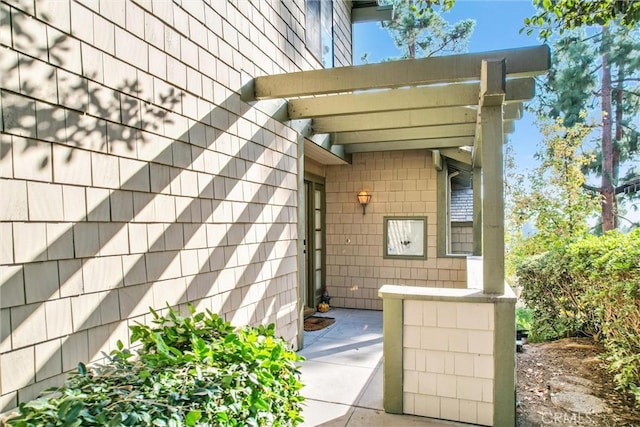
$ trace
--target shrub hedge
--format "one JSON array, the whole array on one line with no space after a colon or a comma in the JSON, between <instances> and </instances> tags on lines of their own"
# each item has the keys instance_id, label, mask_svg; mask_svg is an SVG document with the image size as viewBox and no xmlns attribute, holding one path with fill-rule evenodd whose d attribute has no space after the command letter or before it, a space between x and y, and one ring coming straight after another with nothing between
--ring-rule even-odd
<instances>
[{"instance_id":1,"label":"shrub hedge","mask_svg":"<svg viewBox=\"0 0 640 427\"><path fill-rule=\"evenodd\" d=\"M118 341L118 350L111 352L109 363L89 368L80 363L78 372L71 376L64 387L50 391L44 397L19 406L17 415L8 421L8 425L21 426L244 426L294 426L301 422L301 387L297 363L303 359L288 349L287 342L274 336L274 325L236 329L212 312L196 313L190 306L190 315L185 318L170 308L166 318L153 311L153 327L140 324L132 327L131 341L141 343L137 358Z\"/></svg>"},{"instance_id":2,"label":"shrub hedge","mask_svg":"<svg viewBox=\"0 0 640 427\"><path fill-rule=\"evenodd\" d=\"M599 237L591 236L527 259L517 266L518 283L523 286L523 297L527 306L533 310L532 334L534 339L545 340L568 336L587 335L603 342L609 367L615 376L615 380L619 387L632 393L640 406L640 228L628 234L612 232Z\"/></svg>"}]
</instances>

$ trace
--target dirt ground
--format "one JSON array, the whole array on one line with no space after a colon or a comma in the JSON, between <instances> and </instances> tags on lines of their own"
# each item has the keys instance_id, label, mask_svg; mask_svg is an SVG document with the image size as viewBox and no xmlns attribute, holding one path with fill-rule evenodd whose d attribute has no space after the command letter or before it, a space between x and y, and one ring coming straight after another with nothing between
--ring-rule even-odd
<instances>
[{"instance_id":1,"label":"dirt ground","mask_svg":"<svg viewBox=\"0 0 640 427\"><path fill-rule=\"evenodd\" d=\"M517 427L557 426L640 427L640 408L634 406L632 398L616 390L612 378L605 365L598 357L602 351L601 346L588 338L570 338L547 343L529 344L524 345L524 351L517 356ZM567 409L572 402L558 402L560 395L567 381L583 384L574 386L585 394L571 393L563 393L562 396L571 396L581 401L585 410L574 412ZM589 404L597 401L594 397L600 399L604 404L603 412L593 413L597 406Z\"/></svg>"}]
</instances>

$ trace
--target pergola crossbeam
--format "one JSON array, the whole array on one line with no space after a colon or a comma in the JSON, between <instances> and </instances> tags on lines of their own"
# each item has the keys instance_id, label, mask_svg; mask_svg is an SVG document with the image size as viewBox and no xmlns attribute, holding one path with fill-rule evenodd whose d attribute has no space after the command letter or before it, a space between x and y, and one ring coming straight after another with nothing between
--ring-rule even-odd
<instances>
[{"instance_id":1,"label":"pergola crossbeam","mask_svg":"<svg viewBox=\"0 0 640 427\"><path fill-rule=\"evenodd\" d=\"M395 111L448 107L476 106L478 102L478 94L480 90L480 84L472 83L388 90L383 91L294 99L289 101L288 112L290 119L312 118L329 116ZM509 80L506 85L505 102L521 102L531 99L534 94L535 81L531 78Z\"/></svg>"},{"instance_id":2,"label":"pergola crossbeam","mask_svg":"<svg viewBox=\"0 0 640 427\"><path fill-rule=\"evenodd\" d=\"M351 92L360 90L470 81L480 81L481 60L490 59L505 59L507 77L531 77L539 75L547 71L550 65L550 52L547 45L523 48L456 55L343 67L330 69L306 71L258 77L253 81L254 99L275 98L287 98L332 93Z\"/></svg>"},{"instance_id":3,"label":"pergola crossbeam","mask_svg":"<svg viewBox=\"0 0 640 427\"><path fill-rule=\"evenodd\" d=\"M455 124L476 123L477 112L475 108L465 107L446 107L442 108L423 109L348 115L350 116L333 116L314 118L312 125L314 131L327 133L389 129Z\"/></svg>"},{"instance_id":4,"label":"pergola crossbeam","mask_svg":"<svg viewBox=\"0 0 640 427\"><path fill-rule=\"evenodd\" d=\"M477 107L464 106L466 107L450 107L395 111L335 116L318 117L313 119L312 126L314 132L325 133L395 129L454 124L477 123ZM516 120L521 118L523 108L521 103L512 103L504 106L504 117L505 122Z\"/></svg>"},{"instance_id":5,"label":"pergola crossbeam","mask_svg":"<svg viewBox=\"0 0 640 427\"><path fill-rule=\"evenodd\" d=\"M511 103L503 106L503 119L506 121L518 120L522 118L522 115L524 108L522 103Z\"/></svg>"},{"instance_id":6,"label":"pergola crossbeam","mask_svg":"<svg viewBox=\"0 0 640 427\"><path fill-rule=\"evenodd\" d=\"M369 143L351 144L345 146L345 153L351 153L377 151L410 150L411 149L428 149L451 148L472 145L474 137L453 137L451 138L417 139L416 140L394 141L388 141Z\"/></svg>"},{"instance_id":7,"label":"pergola crossbeam","mask_svg":"<svg viewBox=\"0 0 640 427\"><path fill-rule=\"evenodd\" d=\"M373 142L386 141L398 141L418 139L425 139L444 138L460 136L463 137L467 136L472 137L475 133L475 123L468 124L433 126L386 130L359 131L351 132L335 133L332 140L334 144L352 144Z\"/></svg>"}]
</instances>

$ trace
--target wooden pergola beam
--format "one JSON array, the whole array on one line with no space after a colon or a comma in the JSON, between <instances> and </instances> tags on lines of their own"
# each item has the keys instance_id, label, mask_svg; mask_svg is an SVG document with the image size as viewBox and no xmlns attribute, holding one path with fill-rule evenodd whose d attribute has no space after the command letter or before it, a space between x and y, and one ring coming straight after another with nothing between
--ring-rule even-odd
<instances>
[{"instance_id":1,"label":"wooden pergola beam","mask_svg":"<svg viewBox=\"0 0 640 427\"><path fill-rule=\"evenodd\" d=\"M436 108L361 114L357 114L345 116L335 116L321 117L313 119L312 126L315 132L325 133L404 128L453 124L476 123L477 108L463 107L446 107L444 108Z\"/></svg>"},{"instance_id":2,"label":"wooden pergola beam","mask_svg":"<svg viewBox=\"0 0 640 427\"><path fill-rule=\"evenodd\" d=\"M353 114L446 107L474 106L478 104L478 94L481 87L477 82L467 84L456 84L437 86L400 89L361 93L305 98L290 100L288 104L288 114L290 119L296 119ZM521 102L531 99L535 93L535 81L531 78L509 80L506 84L505 102Z\"/></svg>"},{"instance_id":3,"label":"wooden pergola beam","mask_svg":"<svg viewBox=\"0 0 640 427\"><path fill-rule=\"evenodd\" d=\"M285 98L332 93L351 92L359 90L469 81L480 80L481 60L505 59L507 77L533 77L546 72L550 66L550 51L547 45L523 48L437 57L344 67L330 69L305 71L259 77L255 78L253 82L254 99Z\"/></svg>"},{"instance_id":4,"label":"wooden pergola beam","mask_svg":"<svg viewBox=\"0 0 640 427\"><path fill-rule=\"evenodd\" d=\"M391 20L393 13L393 5L389 5L381 6L374 2L375 6L366 5L362 6L361 2L353 2L353 7L351 11L351 23L376 22Z\"/></svg>"},{"instance_id":5,"label":"wooden pergola beam","mask_svg":"<svg viewBox=\"0 0 640 427\"><path fill-rule=\"evenodd\" d=\"M454 107L432 108L374 113L319 117L313 119L312 124L313 131L317 133L325 133L359 131L389 129L454 124L476 123L477 115L477 107L463 106L465 107ZM521 103L511 103L504 106L503 119L507 122L521 118L523 107Z\"/></svg>"},{"instance_id":6,"label":"wooden pergola beam","mask_svg":"<svg viewBox=\"0 0 640 427\"><path fill-rule=\"evenodd\" d=\"M475 133L475 123L469 123L469 124L433 126L386 130L359 131L338 133L332 134L332 140L334 144L353 144L386 141L398 141L420 139L427 139L457 137L472 137Z\"/></svg>"},{"instance_id":7,"label":"wooden pergola beam","mask_svg":"<svg viewBox=\"0 0 640 427\"><path fill-rule=\"evenodd\" d=\"M413 149L433 149L450 148L473 145L474 137L453 137L451 138L419 139L415 140L395 141L388 141L369 143L351 144L345 146L345 152L350 153L379 151L408 150Z\"/></svg>"},{"instance_id":8,"label":"wooden pergola beam","mask_svg":"<svg viewBox=\"0 0 640 427\"><path fill-rule=\"evenodd\" d=\"M506 121L518 120L522 118L522 115L524 108L522 103L511 103L503 106L503 119Z\"/></svg>"}]
</instances>

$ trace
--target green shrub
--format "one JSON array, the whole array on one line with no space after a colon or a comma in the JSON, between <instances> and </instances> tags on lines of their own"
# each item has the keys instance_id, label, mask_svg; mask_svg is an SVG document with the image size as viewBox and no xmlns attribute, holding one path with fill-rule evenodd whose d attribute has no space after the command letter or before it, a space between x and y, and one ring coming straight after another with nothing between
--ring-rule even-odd
<instances>
[{"instance_id":1,"label":"green shrub","mask_svg":"<svg viewBox=\"0 0 640 427\"><path fill-rule=\"evenodd\" d=\"M616 233L608 233L601 237L590 236L571 246L569 267L575 279L587 283L588 291L584 296L586 303L594 312L598 318L610 368L615 375L614 379L621 388L631 391L636 396L636 401L640 406L640 228L626 235Z\"/></svg>"},{"instance_id":2,"label":"green shrub","mask_svg":"<svg viewBox=\"0 0 640 427\"><path fill-rule=\"evenodd\" d=\"M274 336L274 325L236 329L212 312L197 313L190 307L191 315L184 318L170 308L167 317L162 317L152 310L154 318L152 327L140 324L133 326L131 340L142 344L137 357L118 341L118 350L112 351L109 363L88 369L80 363L78 372L70 377L65 386L40 399L19 405L19 414L7 422L15 426L170 426L294 426L302 421L299 373L295 364L303 359L289 350L286 342Z\"/></svg>"},{"instance_id":3,"label":"green shrub","mask_svg":"<svg viewBox=\"0 0 640 427\"><path fill-rule=\"evenodd\" d=\"M532 326L532 322L533 316L532 310L531 310L526 307L516 307L516 329L521 330L530 331Z\"/></svg>"},{"instance_id":4,"label":"green shrub","mask_svg":"<svg viewBox=\"0 0 640 427\"><path fill-rule=\"evenodd\" d=\"M619 387L634 394L640 406L640 228L626 235L613 232L600 237L590 236L565 246L556 248L544 254L528 258L517 267L518 282L523 286L523 296L527 306L533 310L532 336L536 339L553 339L565 336L584 334L603 341L609 366Z\"/></svg>"},{"instance_id":5,"label":"green shrub","mask_svg":"<svg viewBox=\"0 0 640 427\"><path fill-rule=\"evenodd\" d=\"M585 291L583 283L574 281L567 269L567 258L565 249L559 249L544 254L528 257L517 266L516 272L519 284L523 286L522 296L527 307L531 309L533 318L530 334L530 338L534 341L546 341L578 334L588 334L594 330L593 314L586 306L581 296Z\"/></svg>"}]
</instances>

